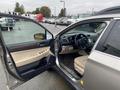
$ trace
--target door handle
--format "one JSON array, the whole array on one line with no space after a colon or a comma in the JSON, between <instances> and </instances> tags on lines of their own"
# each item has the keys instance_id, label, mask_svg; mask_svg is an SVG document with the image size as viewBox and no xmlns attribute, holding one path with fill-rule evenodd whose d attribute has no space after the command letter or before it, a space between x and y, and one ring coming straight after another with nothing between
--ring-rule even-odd
<instances>
[{"instance_id":1,"label":"door handle","mask_svg":"<svg viewBox=\"0 0 120 90\"><path fill-rule=\"evenodd\" d=\"M40 47L45 46L45 44L39 44Z\"/></svg>"}]
</instances>

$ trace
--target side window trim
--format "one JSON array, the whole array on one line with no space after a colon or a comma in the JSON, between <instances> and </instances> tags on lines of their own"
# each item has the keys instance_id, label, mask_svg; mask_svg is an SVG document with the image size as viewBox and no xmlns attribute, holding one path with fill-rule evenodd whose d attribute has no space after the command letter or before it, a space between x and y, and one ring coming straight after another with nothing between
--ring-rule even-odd
<instances>
[{"instance_id":1,"label":"side window trim","mask_svg":"<svg viewBox=\"0 0 120 90\"><path fill-rule=\"evenodd\" d=\"M8 45L13 46L11 45L15 46L15 44L21 44L28 43L32 44L30 43L35 43L35 44L39 42L39 41L33 38L34 36L33 35L37 33L42 33L40 32L44 33L45 37L44 35L45 39L40 41L43 42L44 40L48 40L47 37L47 33L49 33L50 39L53 39L53 34L50 33L52 32L50 32L40 24L33 20L24 18L24 20L22 16L21 18L18 17L16 18L12 18L13 20L20 19L20 24L17 20L16 23L17 24L12 27L13 28L15 29L12 29L18 33L9 34L8 32L8 34L5 32L1 30L2 32L2 36L4 39L4 43L5 41L6 45L10 46ZM22 22L24 21L28 22L28 24L24 24L27 26L22 26L23 23L22 24L21 21L22 19ZM26 35L22 33L24 32L25 33L27 29L29 30L28 32L30 32L30 36L29 33ZM16 40L12 39L14 40L12 41L11 37L12 38L17 38L15 39ZM23 39L19 40L21 39L17 39L18 38L21 37ZM10 18L9 15L8 17L4 17L6 18ZM32 26L33 24L33 28L31 27L30 26L31 25ZM28 27L26 30L26 28L23 27ZM30 23L30 25L29 25L29 21ZM29 36L28 37L28 38L25 37ZM3 16L2 18L4 18ZM32 33L31 31L32 29ZM19 32L20 34L18 34ZM21 33L20 32L21 30ZM18 35L15 35L16 34Z\"/></svg>"},{"instance_id":2,"label":"side window trim","mask_svg":"<svg viewBox=\"0 0 120 90\"><path fill-rule=\"evenodd\" d=\"M100 50L99 47L100 46L102 46L104 44L108 37L111 32L110 32L115 24L116 24L117 21L116 20L112 20L110 24L106 30L102 33L99 39L96 43L92 51L95 51L93 50L101 52L107 55L110 55L111 57L115 57L120 59L120 57L117 56L112 54L106 53ZM102 42L102 43L101 44L101 42Z\"/></svg>"},{"instance_id":3,"label":"side window trim","mask_svg":"<svg viewBox=\"0 0 120 90\"><path fill-rule=\"evenodd\" d=\"M113 26L115 21L111 20L113 21L109 21L108 24L99 37L94 46L92 50L91 51L91 52L96 49L97 46L100 40L105 32L109 30L106 29L112 30L111 29ZM105 33L108 34L110 33Z\"/></svg>"},{"instance_id":4,"label":"side window trim","mask_svg":"<svg viewBox=\"0 0 120 90\"><path fill-rule=\"evenodd\" d=\"M87 23L98 22L104 22L111 19L112 18L102 18L98 19L92 19L81 21L77 23L70 26L63 31L59 33L56 37L59 36L59 37L64 33L65 33L79 25Z\"/></svg>"}]
</instances>

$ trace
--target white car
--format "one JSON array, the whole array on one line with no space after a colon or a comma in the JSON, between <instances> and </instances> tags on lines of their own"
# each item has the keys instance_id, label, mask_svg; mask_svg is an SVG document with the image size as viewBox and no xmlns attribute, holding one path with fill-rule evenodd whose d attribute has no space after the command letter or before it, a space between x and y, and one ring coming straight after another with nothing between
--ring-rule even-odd
<instances>
[{"instance_id":1,"label":"white car","mask_svg":"<svg viewBox=\"0 0 120 90\"><path fill-rule=\"evenodd\" d=\"M66 17L60 17L62 18L58 18L56 21L57 24L64 25L68 24L68 18Z\"/></svg>"},{"instance_id":2,"label":"white car","mask_svg":"<svg viewBox=\"0 0 120 90\"><path fill-rule=\"evenodd\" d=\"M12 30L14 26L15 22L16 21L12 18L0 18L0 23L2 30Z\"/></svg>"},{"instance_id":3,"label":"white car","mask_svg":"<svg viewBox=\"0 0 120 90\"><path fill-rule=\"evenodd\" d=\"M54 18L50 18L52 19L49 19L50 24L54 24L55 23L55 19Z\"/></svg>"},{"instance_id":4,"label":"white car","mask_svg":"<svg viewBox=\"0 0 120 90\"><path fill-rule=\"evenodd\" d=\"M77 19L70 18L67 20L69 25L70 24L77 22Z\"/></svg>"}]
</instances>

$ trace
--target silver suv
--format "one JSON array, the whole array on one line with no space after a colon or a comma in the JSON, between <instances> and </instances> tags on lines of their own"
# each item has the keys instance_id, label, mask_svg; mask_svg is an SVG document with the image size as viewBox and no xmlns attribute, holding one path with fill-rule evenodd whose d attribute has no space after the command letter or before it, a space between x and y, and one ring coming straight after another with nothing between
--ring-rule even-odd
<instances>
[{"instance_id":1,"label":"silver suv","mask_svg":"<svg viewBox=\"0 0 120 90\"><path fill-rule=\"evenodd\" d=\"M3 80L6 76L5 81L6 81L4 86L7 88L13 89L20 86L22 84L36 76L47 70L53 70L57 72L77 90L120 90L120 49L120 14L103 15L93 16L82 20L67 27L54 38L52 33L51 33L44 27L38 23L33 20L23 17L13 16L4 14L0 14L3 17L14 18L18 20L15 24L15 28L13 32L5 32L1 30L0 41L0 50L1 48L0 56L1 54L0 61L0 67L1 65L0 71L4 73L4 77L1 75ZM30 86L29 83L23 85L26 86L31 87L35 89L42 88L38 85L40 78L35 81L37 85L34 84ZM56 89L61 90L61 87ZM44 84L48 84L47 82Z\"/></svg>"}]
</instances>

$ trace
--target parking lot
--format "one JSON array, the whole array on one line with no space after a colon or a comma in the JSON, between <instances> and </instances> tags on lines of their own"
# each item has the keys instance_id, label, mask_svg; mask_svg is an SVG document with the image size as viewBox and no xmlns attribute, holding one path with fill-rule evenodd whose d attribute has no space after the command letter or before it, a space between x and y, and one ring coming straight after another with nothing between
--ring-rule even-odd
<instances>
[{"instance_id":1,"label":"parking lot","mask_svg":"<svg viewBox=\"0 0 120 90\"><path fill-rule=\"evenodd\" d=\"M47 71L38 76L32 79L28 82L25 83L19 87L14 90L74 90L71 88L71 87L60 75L53 71ZM36 85L36 88L35 89L32 87L34 84L34 88ZM40 87L37 87L38 86Z\"/></svg>"},{"instance_id":2,"label":"parking lot","mask_svg":"<svg viewBox=\"0 0 120 90\"><path fill-rule=\"evenodd\" d=\"M65 27L66 29L66 26L62 26L53 24L42 23L40 24L47 28L50 32L54 34L54 36L64 29Z\"/></svg>"}]
</instances>

